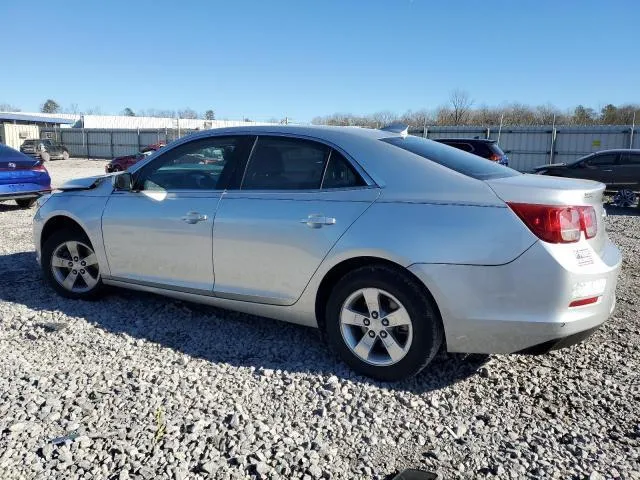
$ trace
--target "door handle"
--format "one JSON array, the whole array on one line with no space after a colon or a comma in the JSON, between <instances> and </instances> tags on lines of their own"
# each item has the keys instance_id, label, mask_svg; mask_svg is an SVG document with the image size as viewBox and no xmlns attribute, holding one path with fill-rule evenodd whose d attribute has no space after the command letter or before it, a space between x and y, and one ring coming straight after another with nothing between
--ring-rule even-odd
<instances>
[{"instance_id":1,"label":"door handle","mask_svg":"<svg viewBox=\"0 0 640 480\"><path fill-rule=\"evenodd\" d=\"M614 170L610 169L604 169L601 171L606 172L611 172Z\"/></svg>"},{"instance_id":2,"label":"door handle","mask_svg":"<svg viewBox=\"0 0 640 480\"><path fill-rule=\"evenodd\" d=\"M206 221L208 217L206 216L208 215L200 214L199 212L191 211L181 218L182 221L189 224L195 224L202 221Z\"/></svg>"},{"instance_id":3,"label":"door handle","mask_svg":"<svg viewBox=\"0 0 640 480\"><path fill-rule=\"evenodd\" d=\"M320 228L323 226L333 225L336 224L336 219L332 217L327 217L323 215L311 214L307 218L300 220L300 223L305 223L308 227L313 228Z\"/></svg>"}]
</instances>

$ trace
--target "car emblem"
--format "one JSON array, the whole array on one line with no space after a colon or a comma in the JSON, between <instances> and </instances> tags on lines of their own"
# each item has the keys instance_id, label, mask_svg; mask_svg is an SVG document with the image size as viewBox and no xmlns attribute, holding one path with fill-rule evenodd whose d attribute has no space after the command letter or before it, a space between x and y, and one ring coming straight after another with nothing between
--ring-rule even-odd
<instances>
[{"instance_id":1,"label":"car emblem","mask_svg":"<svg viewBox=\"0 0 640 480\"><path fill-rule=\"evenodd\" d=\"M12 169L16 168L16 163L10 162L8 164L8 168L12 168Z\"/></svg>"}]
</instances>

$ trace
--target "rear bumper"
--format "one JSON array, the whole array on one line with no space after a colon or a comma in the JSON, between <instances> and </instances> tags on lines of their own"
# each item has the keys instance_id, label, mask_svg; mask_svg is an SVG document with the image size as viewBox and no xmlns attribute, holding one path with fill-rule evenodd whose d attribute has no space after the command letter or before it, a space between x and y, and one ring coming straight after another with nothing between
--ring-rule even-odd
<instances>
[{"instance_id":1,"label":"rear bumper","mask_svg":"<svg viewBox=\"0 0 640 480\"><path fill-rule=\"evenodd\" d=\"M42 189L22 191L10 192L4 192L0 191L0 201L9 200L28 199L33 198L37 198L43 195L50 193L52 189L48 188L46 189Z\"/></svg>"},{"instance_id":2,"label":"rear bumper","mask_svg":"<svg viewBox=\"0 0 640 480\"><path fill-rule=\"evenodd\" d=\"M570 345L585 338L608 318L615 307L615 289L621 263L621 255L616 246L607 240L602 256L592 251L592 265L580 265L575 257L568 258L566 249L560 253L563 257L560 262L554 246L538 242L511 263L499 266L435 265L418 264L409 269L423 281L432 294L441 312L448 351L471 353L537 353ZM573 300L581 298L577 292L580 285L599 285L598 302L576 307L568 307ZM582 250L590 248L581 242L572 248Z\"/></svg>"}]
</instances>

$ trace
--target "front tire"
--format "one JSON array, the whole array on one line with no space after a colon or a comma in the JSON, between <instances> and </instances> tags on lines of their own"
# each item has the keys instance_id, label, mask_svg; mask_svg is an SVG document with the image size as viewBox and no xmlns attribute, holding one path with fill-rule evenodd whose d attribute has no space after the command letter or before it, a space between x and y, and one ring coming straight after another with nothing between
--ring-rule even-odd
<instances>
[{"instance_id":1,"label":"front tire","mask_svg":"<svg viewBox=\"0 0 640 480\"><path fill-rule=\"evenodd\" d=\"M396 381L417 375L433 358L442 344L443 332L441 320L433 301L419 282L401 270L382 265L359 268L345 275L335 286L329 297L326 316L326 332L329 343L345 362L358 373L383 381Z\"/></svg>"},{"instance_id":2,"label":"front tire","mask_svg":"<svg viewBox=\"0 0 640 480\"><path fill-rule=\"evenodd\" d=\"M32 207L36 202L36 199L17 199L16 202L19 207L27 209Z\"/></svg>"},{"instance_id":3,"label":"front tire","mask_svg":"<svg viewBox=\"0 0 640 480\"><path fill-rule=\"evenodd\" d=\"M41 152L40 157L41 158L43 162L48 162L50 159L50 154L47 152Z\"/></svg>"},{"instance_id":4,"label":"front tire","mask_svg":"<svg viewBox=\"0 0 640 480\"><path fill-rule=\"evenodd\" d=\"M103 288L98 261L90 241L83 232L71 230L62 230L54 233L45 242L42 248L41 268L46 281L57 293L66 298L90 300L95 298Z\"/></svg>"},{"instance_id":5,"label":"front tire","mask_svg":"<svg viewBox=\"0 0 640 480\"><path fill-rule=\"evenodd\" d=\"M68 160L69 158L69 153L67 151L63 151L62 156L63 156L63 160Z\"/></svg>"}]
</instances>

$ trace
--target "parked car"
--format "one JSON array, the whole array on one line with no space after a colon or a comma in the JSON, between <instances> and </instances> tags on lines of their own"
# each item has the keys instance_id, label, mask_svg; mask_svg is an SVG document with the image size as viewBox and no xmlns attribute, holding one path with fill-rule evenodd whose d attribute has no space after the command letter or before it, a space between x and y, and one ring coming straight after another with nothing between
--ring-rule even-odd
<instances>
[{"instance_id":1,"label":"parked car","mask_svg":"<svg viewBox=\"0 0 640 480\"><path fill-rule=\"evenodd\" d=\"M477 155L481 157L498 163L505 166L508 166L509 161L508 157L501 149L498 145L496 140L485 139L449 138L441 138L439 139L434 139L434 141L445 144L464 151Z\"/></svg>"},{"instance_id":2,"label":"parked car","mask_svg":"<svg viewBox=\"0 0 640 480\"><path fill-rule=\"evenodd\" d=\"M63 145L48 139L26 139L20 147L20 152L33 156L41 158L43 161L67 159L69 158L69 153L67 148Z\"/></svg>"},{"instance_id":3,"label":"parked car","mask_svg":"<svg viewBox=\"0 0 640 480\"><path fill-rule=\"evenodd\" d=\"M42 203L34 218L34 243L45 280L62 296L78 299L96 297L104 285L115 285L321 328L330 344L351 367L363 374L391 382L415 374L428 364L442 345L450 352L493 353L538 353L580 342L605 321L615 306L615 289L622 255L605 233L602 200L604 185L596 182L521 174L511 169L430 140L387 131L340 127L250 126L203 131L186 137L119 174L72 181ZM224 153L216 164L201 163L197 158L211 149Z\"/></svg>"},{"instance_id":4,"label":"parked car","mask_svg":"<svg viewBox=\"0 0 640 480\"><path fill-rule=\"evenodd\" d=\"M105 166L106 173L118 172L126 170L131 166L165 146L164 142L145 146L137 153L132 155L122 156L113 159L110 163Z\"/></svg>"},{"instance_id":5,"label":"parked car","mask_svg":"<svg viewBox=\"0 0 640 480\"><path fill-rule=\"evenodd\" d=\"M35 159L0 143L0 201L15 200L18 205L23 208L28 208L32 206L40 195L47 193L51 190L51 179L46 169L40 159Z\"/></svg>"},{"instance_id":6,"label":"parked car","mask_svg":"<svg viewBox=\"0 0 640 480\"><path fill-rule=\"evenodd\" d=\"M620 206L632 206L637 198L636 193L640 191L640 149L614 149L605 150L591 154L569 163L559 163L539 166L534 169L534 173L551 176L575 178L593 180L604 183L608 192L617 193L614 202Z\"/></svg>"}]
</instances>

